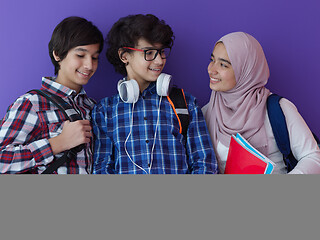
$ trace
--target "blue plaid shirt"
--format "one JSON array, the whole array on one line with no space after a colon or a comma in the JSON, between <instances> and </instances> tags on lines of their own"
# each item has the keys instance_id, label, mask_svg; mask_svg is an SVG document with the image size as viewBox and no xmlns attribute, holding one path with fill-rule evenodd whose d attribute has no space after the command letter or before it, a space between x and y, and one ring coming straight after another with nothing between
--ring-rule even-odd
<instances>
[{"instance_id":1,"label":"blue plaid shirt","mask_svg":"<svg viewBox=\"0 0 320 240\"><path fill-rule=\"evenodd\" d=\"M180 128L178 120L167 98L164 96L161 100L159 120L157 129L156 138L154 138L158 117L158 111L160 98L156 92L156 85L152 82L147 89L139 96L139 100L135 103L133 109L133 104L124 103L120 98L118 94L112 97L108 97L101 100L94 108L92 112L92 118L93 130L95 137L95 143L93 173L98 174L184 174L188 173L197 174L210 174L218 172L217 164L215 156L204 118L200 109L197 105L194 97L188 94L184 94L186 99L190 116L190 121L186 140L180 132ZM132 115L133 119L132 131L128 138L131 127Z\"/></svg>"}]
</instances>

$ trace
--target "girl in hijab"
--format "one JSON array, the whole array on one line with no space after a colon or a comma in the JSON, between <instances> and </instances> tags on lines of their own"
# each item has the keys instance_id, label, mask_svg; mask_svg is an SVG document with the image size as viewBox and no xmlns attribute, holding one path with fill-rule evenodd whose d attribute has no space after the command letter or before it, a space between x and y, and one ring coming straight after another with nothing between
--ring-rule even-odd
<instances>
[{"instance_id":1,"label":"girl in hijab","mask_svg":"<svg viewBox=\"0 0 320 240\"><path fill-rule=\"evenodd\" d=\"M269 77L269 68L262 47L256 39L247 33L241 32L236 32L225 35L215 45L211 57L211 61L208 67L208 72L210 79L210 87L212 90L210 101L202 109L205 117L218 160L220 173L224 173L231 136L239 133L252 145L276 164L273 173L281 174L287 172L283 157L277 146L267 114L266 103L268 96L272 93L265 87ZM289 134L290 144L294 157L298 160L298 164L288 173L295 174L313 174L320 173L320 150L311 132L293 103L283 97L280 101L280 105L285 116Z\"/></svg>"}]
</instances>

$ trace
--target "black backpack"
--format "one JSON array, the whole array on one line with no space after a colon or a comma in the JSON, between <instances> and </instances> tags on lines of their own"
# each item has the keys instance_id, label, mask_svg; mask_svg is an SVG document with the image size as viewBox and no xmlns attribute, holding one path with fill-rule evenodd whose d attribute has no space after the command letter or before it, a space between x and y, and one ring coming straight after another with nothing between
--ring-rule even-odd
<instances>
[{"instance_id":1,"label":"black backpack","mask_svg":"<svg viewBox=\"0 0 320 240\"><path fill-rule=\"evenodd\" d=\"M187 135L187 131L189 123L190 122L188 109L184 94L183 89L175 87L172 87L169 93L168 99L178 119L180 127L180 132L185 138L186 140Z\"/></svg>"},{"instance_id":2,"label":"black backpack","mask_svg":"<svg viewBox=\"0 0 320 240\"><path fill-rule=\"evenodd\" d=\"M63 100L62 98L43 89L39 90L40 89L33 89L35 90L31 90L27 93L36 93L44 97L48 100L55 104L61 111L64 115L70 122L80 120L82 120L82 117L75 111L69 111L73 109L73 108L70 104ZM72 159L76 158L78 152L82 150L84 148L84 144L82 144L78 146L64 152L64 154L59 158L54 158L54 159L51 164L50 163L46 170L41 173L43 174L51 174L55 171L62 165L66 162L68 162Z\"/></svg>"},{"instance_id":3,"label":"black backpack","mask_svg":"<svg viewBox=\"0 0 320 240\"><path fill-rule=\"evenodd\" d=\"M287 168L287 172L289 172L295 167L298 162L293 155L290 146L289 134L288 131L285 118L279 102L282 97L275 94L270 94L267 100L267 109L268 115L274 136L278 147L280 151L283 155L283 159ZM313 133L314 137L320 147L320 142L318 137Z\"/></svg>"}]
</instances>

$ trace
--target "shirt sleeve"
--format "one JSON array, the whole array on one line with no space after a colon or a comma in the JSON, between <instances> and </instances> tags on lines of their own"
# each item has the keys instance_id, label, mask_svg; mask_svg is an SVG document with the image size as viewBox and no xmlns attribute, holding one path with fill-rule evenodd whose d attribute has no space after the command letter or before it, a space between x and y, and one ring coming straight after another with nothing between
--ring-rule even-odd
<instances>
[{"instance_id":1,"label":"shirt sleeve","mask_svg":"<svg viewBox=\"0 0 320 240\"><path fill-rule=\"evenodd\" d=\"M313 136L311 131L293 103L286 99L282 98L280 101L280 104L285 116L287 124L292 152L294 156L298 161L296 166L289 174L320 174L320 151L316 141Z\"/></svg>"},{"instance_id":2,"label":"shirt sleeve","mask_svg":"<svg viewBox=\"0 0 320 240\"><path fill-rule=\"evenodd\" d=\"M41 132L41 128L39 119L37 113L34 109L30 100L22 96L15 101L9 108L0 126L0 172L10 174L26 172L38 166L46 165L52 161L54 157L48 139L40 139L37 137Z\"/></svg>"},{"instance_id":3,"label":"shirt sleeve","mask_svg":"<svg viewBox=\"0 0 320 240\"><path fill-rule=\"evenodd\" d=\"M92 124L95 141L94 147L93 164L93 174L105 174L114 173L114 160L112 154L112 142L110 138L107 133L107 120L106 115L105 106L102 101L95 106L92 112Z\"/></svg>"},{"instance_id":4,"label":"shirt sleeve","mask_svg":"<svg viewBox=\"0 0 320 240\"><path fill-rule=\"evenodd\" d=\"M186 94L186 98L188 105L188 109L190 117L190 121L187 134L187 142L186 146L189 159L192 165L191 170L192 168L191 174L213 174L218 173L218 166L212 144L206 124L201 110L198 106L195 98L190 95Z\"/></svg>"}]
</instances>

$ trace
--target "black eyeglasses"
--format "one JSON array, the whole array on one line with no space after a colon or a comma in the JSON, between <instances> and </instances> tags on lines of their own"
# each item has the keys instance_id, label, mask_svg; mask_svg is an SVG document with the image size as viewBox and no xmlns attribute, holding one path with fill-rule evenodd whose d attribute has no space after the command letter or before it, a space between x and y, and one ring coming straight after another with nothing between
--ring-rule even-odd
<instances>
[{"instance_id":1,"label":"black eyeglasses","mask_svg":"<svg viewBox=\"0 0 320 240\"><path fill-rule=\"evenodd\" d=\"M144 59L147 61L153 61L158 55L160 53L161 58L164 59L168 58L170 54L171 50L171 48L153 49L139 49L128 47L123 47L123 48L136 51L144 52Z\"/></svg>"}]
</instances>

